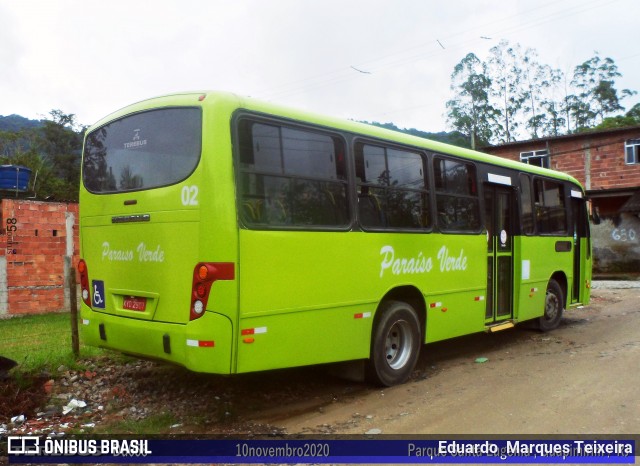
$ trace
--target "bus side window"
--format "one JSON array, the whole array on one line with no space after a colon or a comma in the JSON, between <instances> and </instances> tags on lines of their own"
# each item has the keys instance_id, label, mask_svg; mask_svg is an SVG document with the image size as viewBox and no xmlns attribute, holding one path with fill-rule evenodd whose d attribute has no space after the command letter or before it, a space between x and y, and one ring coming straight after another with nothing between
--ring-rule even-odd
<instances>
[{"instance_id":1,"label":"bus side window","mask_svg":"<svg viewBox=\"0 0 640 466\"><path fill-rule=\"evenodd\" d=\"M358 182L358 206L360 223L366 228L413 229L425 229L430 227L429 199L426 182L424 156L417 152L370 144L358 143L355 148L356 175Z\"/></svg>"},{"instance_id":2,"label":"bus side window","mask_svg":"<svg viewBox=\"0 0 640 466\"><path fill-rule=\"evenodd\" d=\"M567 234L567 214L564 197L564 186L560 183L554 181L541 179L537 178L534 183L534 191L536 219L538 224L538 232L544 234Z\"/></svg>"},{"instance_id":3,"label":"bus side window","mask_svg":"<svg viewBox=\"0 0 640 466\"><path fill-rule=\"evenodd\" d=\"M477 232L481 225L480 220L476 170L475 165L434 156L433 165L435 182L438 225L442 231L461 232Z\"/></svg>"},{"instance_id":4,"label":"bus side window","mask_svg":"<svg viewBox=\"0 0 640 466\"><path fill-rule=\"evenodd\" d=\"M521 209L522 225L523 233L528 234L532 234L534 231L534 224L531 191L531 184L529 175L521 174L520 176L521 194L520 203Z\"/></svg>"},{"instance_id":5,"label":"bus side window","mask_svg":"<svg viewBox=\"0 0 640 466\"><path fill-rule=\"evenodd\" d=\"M271 123L260 123L243 118L239 125L239 156L240 180L238 193L242 219L246 225L275 227L324 226L346 226L349 220L347 198L346 165L344 154L344 144L341 139L321 132L299 129Z\"/></svg>"}]
</instances>

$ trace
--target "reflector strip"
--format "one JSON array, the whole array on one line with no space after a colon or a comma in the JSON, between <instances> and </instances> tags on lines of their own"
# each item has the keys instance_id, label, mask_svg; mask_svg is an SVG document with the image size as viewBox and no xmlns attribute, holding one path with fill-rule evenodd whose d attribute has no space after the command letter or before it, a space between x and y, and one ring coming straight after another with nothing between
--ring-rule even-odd
<instances>
[{"instance_id":1,"label":"reflector strip","mask_svg":"<svg viewBox=\"0 0 640 466\"><path fill-rule=\"evenodd\" d=\"M87 319L83 319L82 321L83 325L89 325L90 323L91 322Z\"/></svg>"},{"instance_id":2,"label":"reflector strip","mask_svg":"<svg viewBox=\"0 0 640 466\"><path fill-rule=\"evenodd\" d=\"M531 292L533 293L538 291L538 289L536 288L531 288L530 292Z\"/></svg>"},{"instance_id":3,"label":"reflector strip","mask_svg":"<svg viewBox=\"0 0 640 466\"><path fill-rule=\"evenodd\" d=\"M354 318L356 319L365 318L370 318L371 316L371 312L365 312L363 313L358 313L354 314Z\"/></svg>"},{"instance_id":4,"label":"reflector strip","mask_svg":"<svg viewBox=\"0 0 640 466\"><path fill-rule=\"evenodd\" d=\"M430 306L431 308L440 307L442 306L442 303L440 302L433 302L435 303L430 303Z\"/></svg>"},{"instance_id":5,"label":"reflector strip","mask_svg":"<svg viewBox=\"0 0 640 466\"><path fill-rule=\"evenodd\" d=\"M485 297L483 296L477 296L473 299L476 301L484 301Z\"/></svg>"},{"instance_id":6,"label":"reflector strip","mask_svg":"<svg viewBox=\"0 0 640 466\"><path fill-rule=\"evenodd\" d=\"M191 339L187 339L186 342L187 346L196 347L214 347L216 342L212 341L196 340Z\"/></svg>"},{"instance_id":7,"label":"reflector strip","mask_svg":"<svg viewBox=\"0 0 640 466\"><path fill-rule=\"evenodd\" d=\"M267 333L267 327L256 327L258 328L253 328L245 329L241 330L241 335L245 335L262 334Z\"/></svg>"}]
</instances>

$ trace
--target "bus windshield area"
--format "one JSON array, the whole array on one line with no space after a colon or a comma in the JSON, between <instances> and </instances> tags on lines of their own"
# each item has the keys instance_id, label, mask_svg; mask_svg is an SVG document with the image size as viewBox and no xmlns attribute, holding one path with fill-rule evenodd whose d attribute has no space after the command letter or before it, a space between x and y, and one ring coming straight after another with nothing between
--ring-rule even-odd
<instances>
[{"instance_id":1,"label":"bus windshield area","mask_svg":"<svg viewBox=\"0 0 640 466\"><path fill-rule=\"evenodd\" d=\"M83 166L83 182L88 191L95 193L112 193L150 189L177 183L187 178L197 166L201 151L202 118L200 108L168 108L136 113L114 121L93 131L87 136L84 153Z\"/></svg>"}]
</instances>

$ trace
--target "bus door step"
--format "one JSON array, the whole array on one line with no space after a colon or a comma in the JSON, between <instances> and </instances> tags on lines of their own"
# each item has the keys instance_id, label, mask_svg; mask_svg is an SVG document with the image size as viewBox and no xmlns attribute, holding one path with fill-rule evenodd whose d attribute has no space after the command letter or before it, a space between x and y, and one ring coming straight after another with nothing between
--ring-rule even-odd
<instances>
[{"instance_id":1,"label":"bus door step","mask_svg":"<svg viewBox=\"0 0 640 466\"><path fill-rule=\"evenodd\" d=\"M492 333L508 329L513 328L515 325L514 321L510 320L506 321L504 321L493 324L486 326L485 331Z\"/></svg>"}]
</instances>

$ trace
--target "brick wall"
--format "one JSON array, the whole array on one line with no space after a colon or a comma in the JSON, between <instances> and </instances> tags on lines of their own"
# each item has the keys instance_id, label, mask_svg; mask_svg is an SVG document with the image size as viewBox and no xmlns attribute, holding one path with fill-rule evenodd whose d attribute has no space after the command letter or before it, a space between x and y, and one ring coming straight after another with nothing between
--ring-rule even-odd
<instances>
[{"instance_id":1,"label":"brick wall","mask_svg":"<svg viewBox=\"0 0 640 466\"><path fill-rule=\"evenodd\" d=\"M519 161L520 153L538 150L547 150L550 156L550 168L570 174L583 184L591 198L594 210L598 212L601 219L600 223L591 226L594 256L594 273L601 276L607 275L634 276L640 272L640 212L623 212L624 206L634 193L640 193L640 164L626 165L625 160L625 142L630 139L640 139L640 126L609 130L519 142L484 148L484 151L501 157Z\"/></svg>"},{"instance_id":2,"label":"brick wall","mask_svg":"<svg viewBox=\"0 0 640 466\"><path fill-rule=\"evenodd\" d=\"M629 128L579 134L519 142L484 148L481 150L501 157L519 161L520 153L535 150L547 150L550 155L551 168L570 174L580 181L587 190L601 190L640 187L640 164L625 165L625 141L629 139L640 139L640 127Z\"/></svg>"},{"instance_id":3,"label":"brick wall","mask_svg":"<svg viewBox=\"0 0 640 466\"><path fill-rule=\"evenodd\" d=\"M78 205L73 203L57 203L12 199L2 199L0 206L1 227L0 246L0 317L15 315L46 312L67 309L69 305L69 295L65 281L69 267L77 265L79 248L78 231Z\"/></svg>"}]
</instances>

